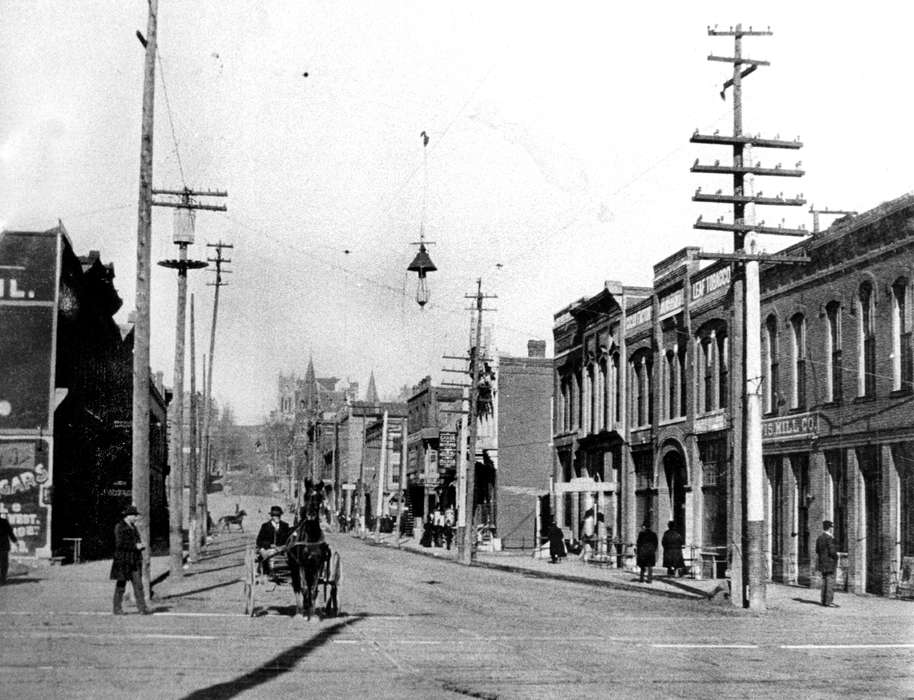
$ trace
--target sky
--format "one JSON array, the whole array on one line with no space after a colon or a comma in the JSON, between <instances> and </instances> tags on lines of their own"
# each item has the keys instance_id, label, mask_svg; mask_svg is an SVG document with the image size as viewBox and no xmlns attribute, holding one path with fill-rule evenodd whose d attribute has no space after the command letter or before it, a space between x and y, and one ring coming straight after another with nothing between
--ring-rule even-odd
<instances>
[{"instance_id":1,"label":"sky","mask_svg":"<svg viewBox=\"0 0 914 700\"><path fill-rule=\"evenodd\" d=\"M205 242L232 242L229 284L221 290L213 391L244 422L258 422L275 407L278 373L303 374L312 356L317 374L359 382L364 392L372 371L382 398L425 377L454 379L440 370L460 365L441 356L466 354L470 329L469 299L481 278L496 342L499 353L525 355L527 339L550 339L554 314L573 301L600 292L606 279L649 286L653 264L686 245L729 251L730 236L692 229L694 220L728 215L725 208L691 202L694 189L727 189L726 180L688 172L694 160L727 162L728 150L688 143L692 131L732 133L732 104L719 96L730 65L706 60L709 54L732 55L733 39L708 36L707 25L770 27L774 36L744 39L744 56L771 61L744 81L744 132L803 140L802 151L755 153L763 165L802 163L805 177L755 185L767 193L801 194L815 206L864 211L914 189L908 4L874 1L863 6L797 2L587 3L520 2L160 0L153 178L155 187L227 190L227 212L198 212L191 257L206 258ZM115 268L123 322L135 304L137 212L144 52L134 33L146 30L146 1L0 0L0 225L11 230L47 230L62 220L79 255L96 248ZM174 366L176 280L173 271L153 267L151 365L170 379ZM212 273L190 272L189 290L195 296L198 355L206 350L212 307ZM414 302L416 275L406 272L422 228L438 271L428 276L432 299L423 310ZM152 259L173 258L172 209L154 208ZM807 207L758 214L769 223L813 226ZM794 240L762 236L762 247L775 251Z\"/></svg>"}]
</instances>

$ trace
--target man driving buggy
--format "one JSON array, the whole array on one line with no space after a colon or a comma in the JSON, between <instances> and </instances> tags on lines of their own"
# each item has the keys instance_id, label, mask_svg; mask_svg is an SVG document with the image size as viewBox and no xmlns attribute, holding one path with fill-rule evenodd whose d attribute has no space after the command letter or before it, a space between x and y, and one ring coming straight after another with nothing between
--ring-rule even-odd
<instances>
[{"instance_id":1,"label":"man driving buggy","mask_svg":"<svg viewBox=\"0 0 914 700\"><path fill-rule=\"evenodd\" d=\"M271 574L271 557L277 553L278 548L285 545L291 533L291 527L281 519L284 510L276 504L270 508L270 520L262 524L256 540L256 546L261 559L263 572L267 574Z\"/></svg>"}]
</instances>

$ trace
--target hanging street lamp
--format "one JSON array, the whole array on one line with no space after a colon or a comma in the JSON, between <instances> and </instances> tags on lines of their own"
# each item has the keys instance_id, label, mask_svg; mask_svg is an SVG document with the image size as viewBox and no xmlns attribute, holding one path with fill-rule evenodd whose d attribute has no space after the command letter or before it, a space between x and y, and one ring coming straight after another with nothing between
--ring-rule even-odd
<instances>
[{"instance_id":1,"label":"hanging street lamp","mask_svg":"<svg viewBox=\"0 0 914 700\"><path fill-rule=\"evenodd\" d=\"M418 274L418 282L416 292L416 300L420 307L424 307L429 299L429 291L427 277L427 273L436 271L437 269L430 257L427 251L424 239L424 235L420 234L419 250L407 270Z\"/></svg>"}]
</instances>

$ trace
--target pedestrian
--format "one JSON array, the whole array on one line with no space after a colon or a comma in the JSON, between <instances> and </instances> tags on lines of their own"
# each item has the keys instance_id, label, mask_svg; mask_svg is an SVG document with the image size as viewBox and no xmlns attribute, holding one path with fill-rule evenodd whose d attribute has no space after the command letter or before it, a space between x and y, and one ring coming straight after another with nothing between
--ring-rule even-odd
<instances>
[{"instance_id":1,"label":"pedestrian","mask_svg":"<svg viewBox=\"0 0 914 700\"><path fill-rule=\"evenodd\" d=\"M816 540L817 567L822 577L821 606L839 608L833 601L838 558L837 549L832 532L833 522L825 519L822 524L823 533Z\"/></svg>"},{"instance_id":2,"label":"pedestrian","mask_svg":"<svg viewBox=\"0 0 914 700\"><path fill-rule=\"evenodd\" d=\"M433 522L431 513L426 515L424 523L423 532L420 541L420 546L425 547L431 547L433 542Z\"/></svg>"},{"instance_id":3,"label":"pedestrian","mask_svg":"<svg viewBox=\"0 0 914 700\"><path fill-rule=\"evenodd\" d=\"M652 584L652 569L656 562L656 552L658 545L658 539L656 534L651 530L649 522L645 521L643 524L636 541L636 562L640 569L639 582L645 582L645 575L647 584Z\"/></svg>"},{"instance_id":4,"label":"pedestrian","mask_svg":"<svg viewBox=\"0 0 914 700\"><path fill-rule=\"evenodd\" d=\"M661 541L663 549L663 566L667 568L667 576L675 576L680 577L684 571L685 567L683 556L683 551L684 541L682 535L676 530L674 521L668 521L668 529L664 534Z\"/></svg>"},{"instance_id":5,"label":"pedestrian","mask_svg":"<svg viewBox=\"0 0 914 700\"><path fill-rule=\"evenodd\" d=\"M445 523L444 514L439 508L434 512L433 527L433 536L435 547L441 547L444 534L444 529Z\"/></svg>"},{"instance_id":6,"label":"pedestrian","mask_svg":"<svg viewBox=\"0 0 914 700\"><path fill-rule=\"evenodd\" d=\"M455 513L453 507L448 507L445 512L444 519L444 531L446 544L446 548L450 551L453 539L455 520Z\"/></svg>"},{"instance_id":7,"label":"pedestrian","mask_svg":"<svg viewBox=\"0 0 914 700\"><path fill-rule=\"evenodd\" d=\"M270 520L262 524L256 540L256 546L261 559L261 568L266 575L271 573L271 565L270 560L280 546L285 545L291 533L291 527L282 519L283 511L279 505L273 505L270 510Z\"/></svg>"},{"instance_id":8,"label":"pedestrian","mask_svg":"<svg viewBox=\"0 0 914 700\"><path fill-rule=\"evenodd\" d=\"M0 585L5 584L7 579L9 564L9 555L11 547L11 543L16 544L18 540L8 520L0 515Z\"/></svg>"},{"instance_id":9,"label":"pedestrian","mask_svg":"<svg viewBox=\"0 0 914 700\"><path fill-rule=\"evenodd\" d=\"M550 555L551 563L555 564L559 558L564 558L566 554L563 531L559 528L554 520L551 523L547 533L549 544Z\"/></svg>"},{"instance_id":10,"label":"pedestrian","mask_svg":"<svg viewBox=\"0 0 914 700\"><path fill-rule=\"evenodd\" d=\"M133 504L124 510L122 517L116 524L114 529L115 545L113 560L109 578L116 581L113 599L113 615L124 615L122 603L128 579L132 584L135 599L139 612L144 615L152 614L152 610L146 605L142 580L142 553L145 548L136 525L139 510Z\"/></svg>"}]
</instances>

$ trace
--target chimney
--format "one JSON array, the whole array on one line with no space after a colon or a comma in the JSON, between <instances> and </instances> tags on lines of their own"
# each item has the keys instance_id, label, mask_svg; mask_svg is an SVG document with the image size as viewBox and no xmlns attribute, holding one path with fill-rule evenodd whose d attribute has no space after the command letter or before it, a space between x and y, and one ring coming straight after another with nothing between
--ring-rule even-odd
<instances>
[{"instance_id":1,"label":"chimney","mask_svg":"<svg viewBox=\"0 0 914 700\"><path fill-rule=\"evenodd\" d=\"M545 358L546 354L546 340L534 340L530 339L527 344L528 358Z\"/></svg>"}]
</instances>

